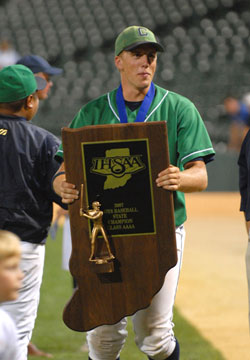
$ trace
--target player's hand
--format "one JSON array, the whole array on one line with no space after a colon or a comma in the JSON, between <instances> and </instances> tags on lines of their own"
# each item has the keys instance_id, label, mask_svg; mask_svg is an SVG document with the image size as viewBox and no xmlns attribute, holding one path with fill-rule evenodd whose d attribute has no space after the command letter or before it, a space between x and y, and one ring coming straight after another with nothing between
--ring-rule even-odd
<instances>
[{"instance_id":1,"label":"player's hand","mask_svg":"<svg viewBox=\"0 0 250 360\"><path fill-rule=\"evenodd\" d=\"M78 199L79 197L79 192L74 184L68 183L66 181L62 181L61 183L60 190L60 195L62 199L62 202L66 204L70 204L74 202L74 200Z\"/></svg>"},{"instance_id":2,"label":"player's hand","mask_svg":"<svg viewBox=\"0 0 250 360\"><path fill-rule=\"evenodd\" d=\"M75 185L70 183L66 182L65 177L65 175L61 175L57 177L56 177L53 183L53 187L55 192L62 198L62 203L69 204L73 203L73 201L79 198L79 191L77 190Z\"/></svg>"},{"instance_id":3,"label":"player's hand","mask_svg":"<svg viewBox=\"0 0 250 360\"><path fill-rule=\"evenodd\" d=\"M160 172L156 180L156 184L158 187L162 187L163 189L172 191L176 191L180 188L181 180L181 172L179 168L175 166L171 165L168 168Z\"/></svg>"}]
</instances>

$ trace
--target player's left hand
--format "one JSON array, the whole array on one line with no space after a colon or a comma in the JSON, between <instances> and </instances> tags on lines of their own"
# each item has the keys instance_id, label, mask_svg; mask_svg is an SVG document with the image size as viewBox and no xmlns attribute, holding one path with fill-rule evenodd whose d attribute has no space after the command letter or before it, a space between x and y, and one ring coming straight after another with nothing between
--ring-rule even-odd
<instances>
[{"instance_id":1,"label":"player's left hand","mask_svg":"<svg viewBox=\"0 0 250 360\"><path fill-rule=\"evenodd\" d=\"M156 181L156 185L159 187L161 187L166 190L176 191L180 188L181 180L181 172L179 168L175 166L171 165L169 165L169 167L159 173L157 178Z\"/></svg>"}]
</instances>

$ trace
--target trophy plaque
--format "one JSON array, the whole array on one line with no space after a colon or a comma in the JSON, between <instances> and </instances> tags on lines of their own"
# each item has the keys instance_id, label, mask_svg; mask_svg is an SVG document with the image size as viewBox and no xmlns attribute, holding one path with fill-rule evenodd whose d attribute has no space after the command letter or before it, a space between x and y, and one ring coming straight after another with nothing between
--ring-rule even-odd
<instances>
[{"instance_id":1,"label":"trophy plaque","mask_svg":"<svg viewBox=\"0 0 250 360\"><path fill-rule=\"evenodd\" d=\"M161 289L167 271L176 265L177 259L174 216L173 193L156 186L155 180L159 172L169 166L169 158L166 122L157 122L88 126L77 129L63 128L62 135L66 176L67 182L75 184L80 193L79 199L69 206L72 243L72 251L69 265L71 274L76 279L78 287L64 309L63 320L68 327L77 331L87 331L100 325L114 324L124 317L148 306L156 293Z\"/></svg>"}]
</instances>

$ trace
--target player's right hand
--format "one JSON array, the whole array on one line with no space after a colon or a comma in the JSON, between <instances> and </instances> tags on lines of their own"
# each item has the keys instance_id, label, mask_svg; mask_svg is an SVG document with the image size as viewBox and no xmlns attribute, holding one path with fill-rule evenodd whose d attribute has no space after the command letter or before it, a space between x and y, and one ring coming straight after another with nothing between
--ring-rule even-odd
<instances>
[{"instance_id":1,"label":"player's right hand","mask_svg":"<svg viewBox=\"0 0 250 360\"><path fill-rule=\"evenodd\" d=\"M54 191L62 198L62 203L66 204L70 204L74 202L73 201L79 198L79 191L77 190L75 185L70 183L66 182L65 178L65 174L62 174L54 179L53 186Z\"/></svg>"},{"instance_id":2,"label":"player's right hand","mask_svg":"<svg viewBox=\"0 0 250 360\"><path fill-rule=\"evenodd\" d=\"M73 201L79 198L79 192L74 184L68 183L66 181L62 181L61 183L60 190L60 194L63 203L68 204L75 202Z\"/></svg>"}]
</instances>

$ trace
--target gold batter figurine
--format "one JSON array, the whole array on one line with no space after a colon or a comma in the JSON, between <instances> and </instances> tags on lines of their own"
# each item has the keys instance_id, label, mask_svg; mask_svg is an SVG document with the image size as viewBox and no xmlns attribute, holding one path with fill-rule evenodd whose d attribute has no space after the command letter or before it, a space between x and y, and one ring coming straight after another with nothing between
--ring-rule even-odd
<instances>
[{"instance_id":1,"label":"gold batter figurine","mask_svg":"<svg viewBox=\"0 0 250 360\"><path fill-rule=\"evenodd\" d=\"M107 260L111 260L115 258L112 253L110 249L109 242L106 233L104 229L102 220L103 214L103 213L100 209L101 204L97 201L92 202L92 209L85 211L81 207L80 212L80 216L83 216L91 220L93 220L93 225L91 241L91 254L89 260L92 261L100 262L104 262ZM101 259L97 259L95 260L94 258L96 239L99 232L101 232L105 242L108 251L109 257Z\"/></svg>"}]
</instances>

